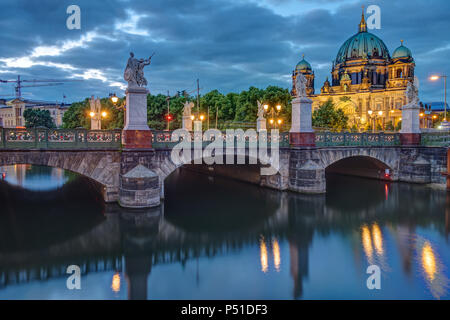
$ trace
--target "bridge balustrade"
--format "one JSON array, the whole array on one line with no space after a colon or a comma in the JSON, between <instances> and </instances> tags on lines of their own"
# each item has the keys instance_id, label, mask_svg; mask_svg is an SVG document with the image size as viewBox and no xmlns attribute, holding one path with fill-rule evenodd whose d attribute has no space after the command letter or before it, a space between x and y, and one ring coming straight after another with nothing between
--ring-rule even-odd
<instances>
[{"instance_id":1,"label":"bridge balustrade","mask_svg":"<svg viewBox=\"0 0 450 320\"><path fill-rule=\"evenodd\" d=\"M113 130L60 129L33 128L29 129L7 128L0 128L0 149L91 149L120 150L122 146L122 130ZM316 146L321 147L348 146L395 146L400 145L400 133L360 133L342 132L338 133L334 132L315 132ZM450 147L450 132L427 132L421 134L421 145L426 146ZM152 130L152 146L156 149L169 149L173 147L181 141L183 137L179 137L176 142L172 142L172 135L173 131L162 131ZM280 132L279 137L279 148L289 148L289 132ZM204 147L213 141L214 137L209 139L203 134L202 139ZM250 142L257 142L255 137L245 137L245 147L248 147ZM229 139L226 132L222 132L224 143ZM270 145L272 137L269 133L267 136L267 143ZM195 133L191 132L191 142L195 139ZM233 145L237 146L237 140L241 137L237 136Z\"/></svg>"},{"instance_id":2,"label":"bridge balustrade","mask_svg":"<svg viewBox=\"0 0 450 320\"><path fill-rule=\"evenodd\" d=\"M400 145L400 135L397 133L364 133L366 132L361 133L341 132L337 133L333 132L316 132L316 146L320 147L329 146L393 146Z\"/></svg>"},{"instance_id":3,"label":"bridge balustrade","mask_svg":"<svg viewBox=\"0 0 450 320\"><path fill-rule=\"evenodd\" d=\"M181 136L176 142L172 142L172 131L152 131L152 146L157 149L160 148L171 148L183 140ZM289 147L289 132L281 132L279 135L279 147ZM202 140L202 145L205 146L214 141L214 137L208 139L203 133ZM258 142L256 137L251 137L245 136L245 146L248 147L250 142ZM226 132L222 132L222 134L224 145L231 137L228 136ZM190 132L191 138L191 142L198 138L196 132ZM267 136L267 142L269 146L273 138L272 137L269 132ZM237 140L244 138L237 135L234 138L234 145L237 146ZM266 142L265 138L263 138L263 142Z\"/></svg>"},{"instance_id":4,"label":"bridge balustrade","mask_svg":"<svg viewBox=\"0 0 450 320\"><path fill-rule=\"evenodd\" d=\"M8 128L2 128L0 131L0 148L5 149L121 149L122 130L97 130L75 129L57 129L35 128L28 129Z\"/></svg>"},{"instance_id":5,"label":"bridge balustrade","mask_svg":"<svg viewBox=\"0 0 450 320\"><path fill-rule=\"evenodd\" d=\"M422 133L421 136L421 144L425 146L450 147L450 131L445 131L447 132L432 132Z\"/></svg>"}]
</instances>

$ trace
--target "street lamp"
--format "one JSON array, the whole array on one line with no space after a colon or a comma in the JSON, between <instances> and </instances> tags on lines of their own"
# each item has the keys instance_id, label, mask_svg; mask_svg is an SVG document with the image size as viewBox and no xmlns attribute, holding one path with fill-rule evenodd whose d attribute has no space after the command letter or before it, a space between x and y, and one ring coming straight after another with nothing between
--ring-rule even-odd
<instances>
[{"instance_id":1,"label":"street lamp","mask_svg":"<svg viewBox=\"0 0 450 320\"><path fill-rule=\"evenodd\" d=\"M282 120L281 118L277 118L282 108L283 107L279 104L278 103L275 107L271 107L267 104L264 104L263 107L266 114L270 115L269 123L272 125L275 124L276 126L277 127L282 124Z\"/></svg>"},{"instance_id":2,"label":"street lamp","mask_svg":"<svg viewBox=\"0 0 450 320\"><path fill-rule=\"evenodd\" d=\"M100 112L98 113L91 111L89 114L89 115L92 119L93 120L97 120L99 124L99 128L101 131L101 120L102 118L106 118L108 115L109 114L105 111ZM91 121L91 125L92 127L92 123Z\"/></svg>"},{"instance_id":3,"label":"street lamp","mask_svg":"<svg viewBox=\"0 0 450 320\"><path fill-rule=\"evenodd\" d=\"M372 111L374 110L368 110L368 115L369 113L370 118L372 118L373 125L372 128L372 132L375 133L376 128L376 121L377 117L380 117L380 119L383 115L383 111L379 110L376 114Z\"/></svg>"},{"instance_id":4,"label":"street lamp","mask_svg":"<svg viewBox=\"0 0 450 320\"><path fill-rule=\"evenodd\" d=\"M448 126L447 121L447 98L446 93L447 95L447 75L434 75L430 77L431 82L432 81L436 81L441 78L445 79L444 80L444 117L443 122L444 126Z\"/></svg>"},{"instance_id":5,"label":"street lamp","mask_svg":"<svg viewBox=\"0 0 450 320\"><path fill-rule=\"evenodd\" d=\"M114 104L116 104L117 103L119 99L116 95L115 92L114 94L110 94L111 100L113 103Z\"/></svg>"}]
</instances>

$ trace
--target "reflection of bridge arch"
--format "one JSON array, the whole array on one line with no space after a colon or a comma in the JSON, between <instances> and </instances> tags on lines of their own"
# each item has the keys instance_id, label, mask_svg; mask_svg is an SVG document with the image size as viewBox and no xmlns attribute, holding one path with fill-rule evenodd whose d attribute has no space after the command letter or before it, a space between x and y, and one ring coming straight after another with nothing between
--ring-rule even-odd
<instances>
[{"instance_id":1,"label":"reflection of bridge arch","mask_svg":"<svg viewBox=\"0 0 450 320\"><path fill-rule=\"evenodd\" d=\"M102 151L82 151L78 152L70 151L47 151L43 152L38 150L32 150L28 151L0 151L0 166L23 164L38 165L58 168L74 172L87 177L99 183L104 186L104 197L106 201L113 201L117 199L120 164L120 154L116 152Z\"/></svg>"}]
</instances>

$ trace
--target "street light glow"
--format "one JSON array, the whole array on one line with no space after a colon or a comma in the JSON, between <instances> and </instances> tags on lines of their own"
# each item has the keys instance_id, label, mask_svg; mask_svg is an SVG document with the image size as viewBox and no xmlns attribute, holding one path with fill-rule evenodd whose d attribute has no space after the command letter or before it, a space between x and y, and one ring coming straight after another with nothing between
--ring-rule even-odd
<instances>
[{"instance_id":1,"label":"street light glow","mask_svg":"<svg viewBox=\"0 0 450 320\"><path fill-rule=\"evenodd\" d=\"M280 111L281 109L281 105L277 105L276 107L277 111Z\"/></svg>"},{"instance_id":2,"label":"street light glow","mask_svg":"<svg viewBox=\"0 0 450 320\"><path fill-rule=\"evenodd\" d=\"M439 79L440 77L441 76L434 75L430 77L431 82L432 81L435 81Z\"/></svg>"},{"instance_id":3,"label":"street light glow","mask_svg":"<svg viewBox=\"0 0 450 320\"><path fill-rule=\"evenodd\" d=\"M104 111L101 113L102 117L107 117L107 113L108 112Z\"/></svg>"},{"instance_id":4,"label":"street light glow","mask_svg":"<svg viewBox=\"0 0 450 320\"><path fill-rule=\"evenodd\" d=\"M382 116L383 115L383 111L380 110L378 113L379 116Z\"/></svg>"},{"instance_id":5,"label":"street light glow","mask_svg":"<svg viewBox=\"0 0 450 320\"><path fill-rule=\"evenodd\" d=\"M267 111L269 107L266 103L264 106L265 111L266 109Z\"/></svg>"},{"instance_id":6,"label":"street light glow","mask_svg":"<svg viewBox=\"0 0 450 320\"><path fill-rule=\"evenodd\" d=\"M369 110L368 113L370 115L372 115L373 111L371 110Z\"/></svg>"},{"instance_id":7,"label":"street light glow","mask_svg":"<svg viewBox=\"0 0 450 320\"><path fill-rule=\"evenodd\" d=\"M95 115L95 113L93 112L91 112L89 113L90 117L94 117Z\"/></svg>"}]
</instances>

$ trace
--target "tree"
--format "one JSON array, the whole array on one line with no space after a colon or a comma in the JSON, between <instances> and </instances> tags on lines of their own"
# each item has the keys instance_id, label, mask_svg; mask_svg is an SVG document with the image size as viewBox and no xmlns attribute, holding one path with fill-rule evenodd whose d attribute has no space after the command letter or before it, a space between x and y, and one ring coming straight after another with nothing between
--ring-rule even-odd
<instances>
[{"instance_id":1,"label":"tree","mask_svg":"<svg viewBox=\"0 0 450 320\"><path fill-rule=\"evenodd\" d=\"M82 127L89 129L90 127L90 121L88 113L90 108L89 101L86 97L85 101L72 103L68 110L64 113L63 120L63 128L72 129Z\"/></svg>"},{"instance_id":2,"label":"tree","mask_svg":"<svg viewBox=\"0 0 450 320\"><path fill-rule=\"evenodd\" d=\"M341 109L336 109L331 99L328 99L324 104L320 105L318 109L313 112L312 121L313 126L325 128L329 128L333 131L340 131L347 128L348 118L345 114Z\"/></svg>"},{"instance_id":3,"label":"tree","mask_svg":"<svg viewBox=\"0 0 450 320\"><path fill-rule=\"evenodd\" d=\"M63 128L73 129L82 127L87 129L91 129L91 120L89 115L90 109L90 103L88 97L84 101L72 103L68 110L64 113L63 120ZM100 100L102 112L106 112L106 117L102 117L102 129L107 130L117 129L123 128L124 112L123 108L116 107L117 106L122 106L125 98L120 98L116 105L113 104L110 98L102 98Z\"/></svg>"},{"instance_id":4,"label":"tree","mask_svg":"<svg viewBox=\"0 0 450 320\"><path fill-rule=\"evenodd\" d=\"M23 116L25 120L25 126L28 128L43 127L50 128L54 128L56 127L49 110L31 109L26 109L23 114Z\"/></svg>"}]
</instances>

